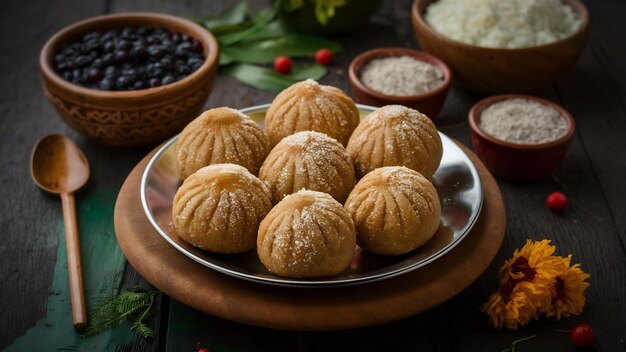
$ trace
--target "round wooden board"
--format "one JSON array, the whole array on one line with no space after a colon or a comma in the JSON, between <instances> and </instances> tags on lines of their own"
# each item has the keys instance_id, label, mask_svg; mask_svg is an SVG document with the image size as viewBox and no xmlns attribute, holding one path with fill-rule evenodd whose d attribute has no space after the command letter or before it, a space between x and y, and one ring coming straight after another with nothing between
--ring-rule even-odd
<instances>
[{"instance_id":1,"label":"round wooden board","mask_svg":"<svg viewBox=\"0 0 626 352\"><path fill-rule=\"evenodd\" d=\"M475 164L482 179L484 191L484 202L480 217L471 232L460 244L443 257L424 267L397 277L362 285L332 288L290 288L258 284L222 274L196 263L179 252L161 237L152 227L144 213L140 199L140 181L145 168L156 149L142 160L129 175L119 193L115 206L114 221L118 242L127 259L144 278L164 293L188 306L225 319L258 326L292 330L332 330L362 327L385 323L417 314L436 306L455 296L480 276L492 260L500 247L505 232L505 213L502 198L496 183L484 166L471 151L461 145Z\"/></svg>"}]
</instances>

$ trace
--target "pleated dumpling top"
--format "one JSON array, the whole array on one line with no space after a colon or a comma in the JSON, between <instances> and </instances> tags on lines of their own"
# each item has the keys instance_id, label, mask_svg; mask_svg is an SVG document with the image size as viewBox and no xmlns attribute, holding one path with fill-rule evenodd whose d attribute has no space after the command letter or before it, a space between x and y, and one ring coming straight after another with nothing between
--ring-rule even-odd
<instances>
[{"instance_id":1,"label":"pleated dumpling top","mask_svg":"<svg viewBox=\"0 0 626 352\"><path fill-rule=\"evenodd\" d=\"M359 181L349 196L344 206L354 222L357 236L357 243L364 249L371 252L384 255L397 255L409 252L423 245L432 238L439 225L441 209L440 202L436 189L429 181L416 171L403 167L383 167L369 173Z\"/></svg>"},{"instance_id":2,"label":"pleated dumpling top","mask_svg":"<svg viewBox=\"0 0 626 352\"><path fill-rule=\"evenodd\" d=\"M315 131L324 133L337 140L345 146L360 120L360 114L353 100L341 90L335 87L322 85L311 79L296 83L284 90L276 96L266 114L265 121L265 130L272 145L276 145L283 138L300 131Z\"/></svg>"},{"instance_id":3,"label":"pleated dumpling top","mask_svg":"<svg viewBox=\"0 0 626 352\"><path fill-rule=\"evenodd\" d=\"M260 169L259 177L269 188L273 202L277 203L288 195L304 189L328 193L338 201L343 203L356 183L353 165L343 146L336 140L322 133L310 131L305 131L294 134L283 139L273 148Z\"/></svg>"},{"instance_id":4,"label":"pleated dumpling top","mask_svg":"<svg viewBox=\"0 0 626 352\"><path fill-rule=\"evenodd\" d=\"M356 243L354 226L351 219L340 203L327 194L314 191L302 190L286 197L273 208L260 225L257 241L257 252L261 261L270 272L277 275L293 278L310 278L330 276L338 274L347 268L351 261L355 250Z\"/></svg>"},{"instance_id":5,"label":"pleated dumpling top","mask_svg":"<svg viewBox=\"0 0 626 352\"><path fill-rule=\"evenodd\" d=\"M261 181L242 166L231 164L215 164L203 168L188 177L176 193L173 201L172 220L174 227L181 238L193 245L202 249L219 253L235 253L244 252L254 248L259 224L272 207L269 193L266 187Z\"/></svg>"},{"instance_id":6,"label":"pleated dumpling top","mask_svg":"<svg viewBox=\"0 0 626 352\"><path fill-rule=\"evenodd\" d=\"M208 165L226 163L231 163L243 166L256 176L260 167L270 150L268 138L258 124L244 114L237 110L225 107L207 110L186 126L179 136L175 149L177 172L183 180L201 168Z\"/></svg>"},{"instance_id":7,"label":"pleated dumpling top","mask_svg":"<svg viewBox=\"0 0 626 352\"><path fill-rule=\"evenodd\" d=\"M386 166L404 166L414 170L429 178L434 174L440 163L443 152L441 139L433 122L425 115L414 109L398 105L388 105L380 108L371 113L357 128L352 135L347 147L348 153L354 161L356 174L359 179L374 169Z\"/></svg>"}]
</instances>

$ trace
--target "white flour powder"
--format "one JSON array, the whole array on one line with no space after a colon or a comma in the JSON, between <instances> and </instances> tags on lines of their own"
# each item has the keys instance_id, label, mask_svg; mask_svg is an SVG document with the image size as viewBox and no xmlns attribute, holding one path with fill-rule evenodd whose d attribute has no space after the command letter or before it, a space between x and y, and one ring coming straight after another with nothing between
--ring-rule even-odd
<instances>
[{"instance_id":1,"label":"white flour powder","mask_svg":"<svg viewBox=\"0 0 626 352\"><path fill-rule=\"evenodd\" d=\"M479 127L488 134L500 140L512 143L521 144L540 144L549 142L560 138L566 134L568 129L568 125L564 117L555 109L547 105L529 100L516 98L506 100L492 104L483 110L480 116Z\"/></svg>"},{"instance_id":2,"label":"white flour powder","mask_svg":"<svg viewBox=\"0 0 626 352\"><path fill-rule=\"evenodd\" d=\"M432 64L412 58L408 56L399 56L376 59L372 60L362 68L360 78L364 85L373 90L386 95L401 96L413 96L431 91L443 83L443 73Z\"/></svg>"},{"instance_id":3,"label":"white flour powder","mask_svg":"<svg viewBox=\"0 0 626 352\"><path fill-rule=\"evenodd\" d=\"M427 23L436 31L452 39L472 45L495 48L518 48L535 46L555 42L572 35L580 26L581 21L566 2L559 0L438 0L428 6L425 16Z\"/></svg>"}]
</instances>

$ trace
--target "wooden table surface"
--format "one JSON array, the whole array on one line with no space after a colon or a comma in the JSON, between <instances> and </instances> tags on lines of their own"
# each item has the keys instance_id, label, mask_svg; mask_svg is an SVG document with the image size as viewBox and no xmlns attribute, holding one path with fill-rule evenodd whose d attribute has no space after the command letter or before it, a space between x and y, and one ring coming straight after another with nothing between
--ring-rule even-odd
<instances>
[{"instance_id":1,"label":"wooden table surface","mask_svg":"<svg viewBox=\"0 0 626 352\"><path fill-rule=\"evenodd\" d=\"M136 339L128 345L117 347L123 351L196 351L195 343L221 351L310 351L341 350L376 351L501 351L514 340L534 334L539 336L519 346L518 351L575 351L566 334L550 328L566 329L583 322L591 324L597 334L597 351L626 351L626 139L626 20L626 2L619 0L588 1L592 21L587 46L575 68L560 81L534 94L557 102L569 110L576 120L577 131L565 160L553 178L531 183L498 182L505 201L508 224L504 242L494 262L478 280L455 298L423 314L381 326L337 332L295 332L258 328L230 322L195 311L163 296L153 319L157 332L156 339ZM106 13L132 11L157 11L186 17L215 14L232 5L233 1L120 0L65 0L61 2L5 0L0 3L0 154L2 198L0 205L0 286L0 349L7 347L50 312L49 300L55 293L52 287L61 219L60 201L37 190L30 180L28 165L31 148L42 135L55 132L67 134L82 148L91 164L92 174L88 187L76 197L78 204L86 204L104 194L113 200L128 173L150 148L128 151L112 150L90 142L63 124L43 94L37 66L38 54L46 39L62 27L85 18ZM542 319L519 331L495 331L488 326L486 316L479 312L479 307L496 288L496 270L503 260L528 239L552 239L562 256L573 252L574 258L591 276L585 310L581 316L558 322ZM321 82L340 87L349 92L346 71L350 60L361 51L380 46L417 46L411 28L409 14L410 0L385 1L368 26L357 32L336 38L344 47L330 73ZM469 107L481 97L453 88L438 119L439 129L467 145L471 145L466 118ZM206 107L227 106L238 108L271 102L273 94L248 87L229 77L219 76ZM563 214L550 213L544 204L546 195L554 191L565 191L572 204ZM125 288L139 284L148 285L128 264L120 277ZM253 9L267 6L267 1L251 1Z\"/></svg>"}]
</instances>

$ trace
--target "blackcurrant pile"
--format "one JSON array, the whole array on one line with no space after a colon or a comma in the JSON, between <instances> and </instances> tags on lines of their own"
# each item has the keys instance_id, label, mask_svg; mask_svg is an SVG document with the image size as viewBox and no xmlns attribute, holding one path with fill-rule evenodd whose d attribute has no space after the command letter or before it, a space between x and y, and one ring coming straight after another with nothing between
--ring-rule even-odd
<instances>
[{"instance_id":1,"label":"blackcurrant pile","mask_svg":"<svg viewBox=\"0 0 626 352\"><path fill-rule=\"evenodd\" d=\"M69 82L90 88L111 91L126 91L157 87L175 82L184 78L199 68L204 63L203 46L199 41L183 33L172 33L166 29L143 26L116 28L102 32L90 32L84 35L81 40L66 44L54 58L54 66L59 75Z\"/></svg>"}]
</instances>

